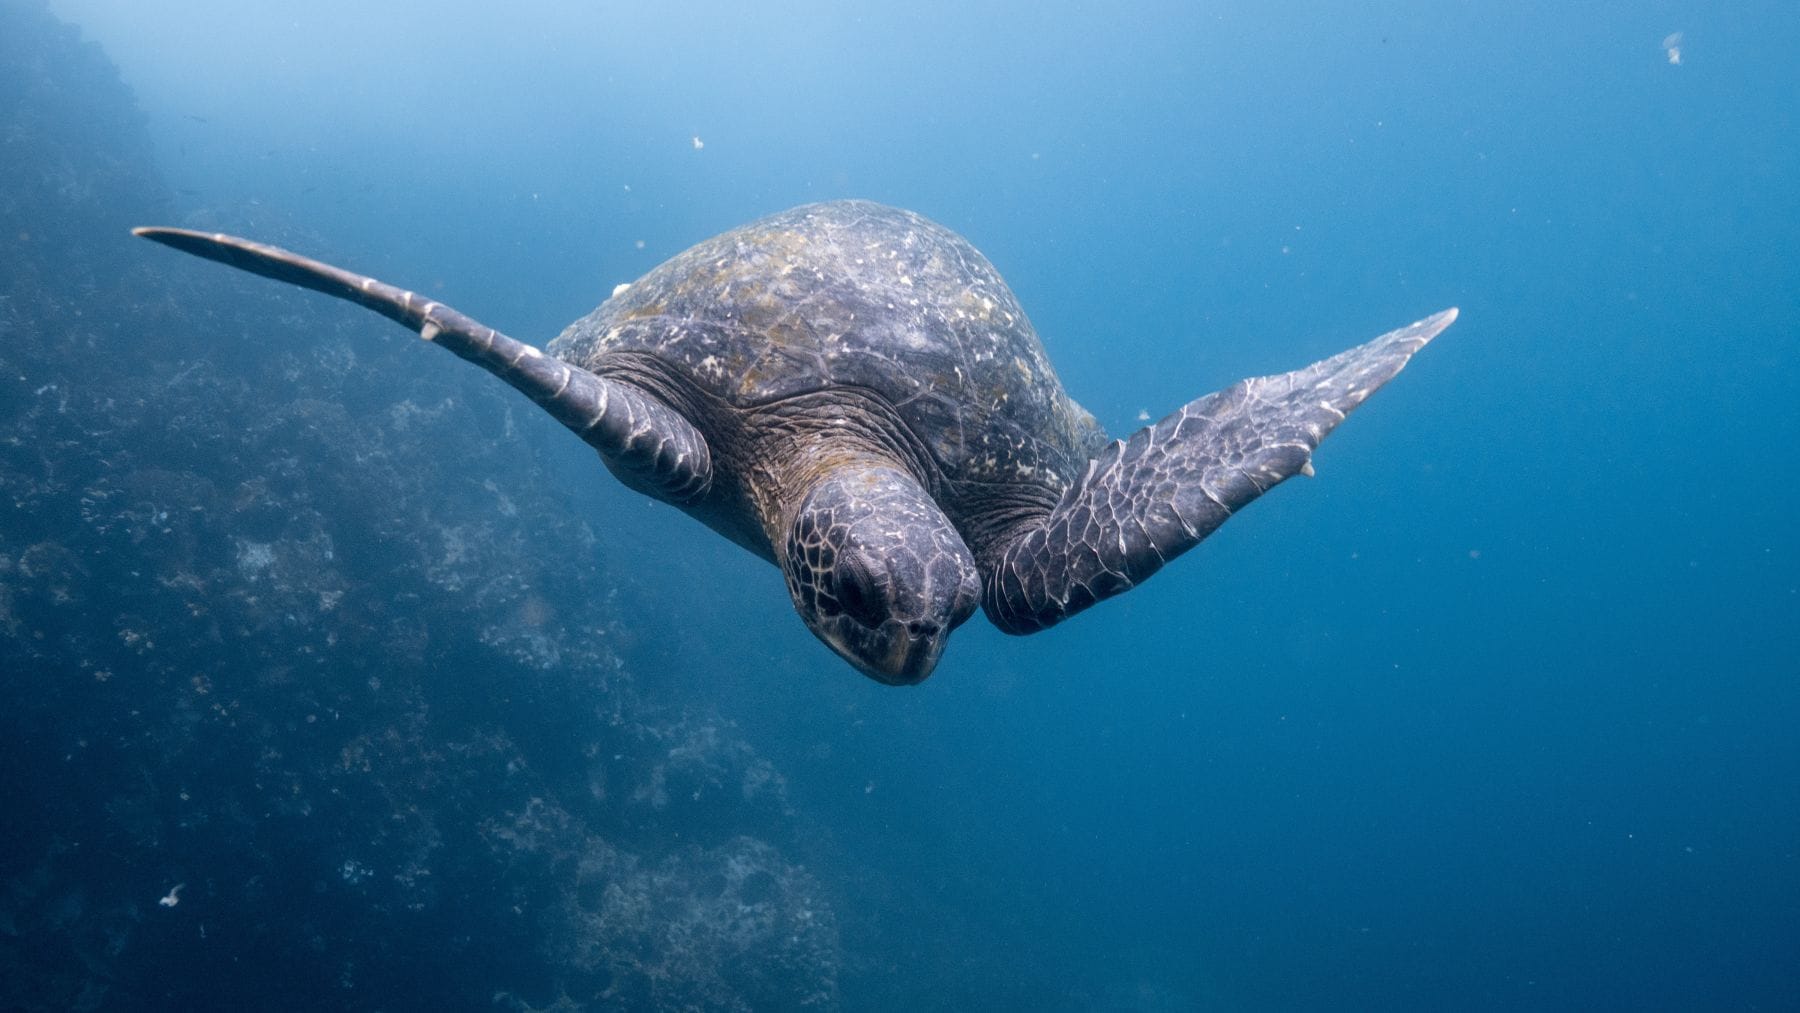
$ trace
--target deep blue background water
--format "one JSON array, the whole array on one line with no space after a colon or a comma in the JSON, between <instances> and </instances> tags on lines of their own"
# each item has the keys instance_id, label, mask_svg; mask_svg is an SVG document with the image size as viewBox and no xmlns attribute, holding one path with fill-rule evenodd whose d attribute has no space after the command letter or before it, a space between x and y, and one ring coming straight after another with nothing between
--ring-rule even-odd
<instances>
[{"instance_id":1,"label":"deep blue background water","mask_svg":"<svg viewBox=\"0 0 1800 1013\"><path fill-rule=\"evenodd\" d=\"M681 517L618 489L575 441L559 438L570 505L593 521L613 567L640 573L627 607L669 652L663 688L728 713L784 773L794 799L850 859L816 873L841 889L915 987L905 1006L1101 995L1122 1008L1790 1008L1800 1004L1799 548L1793 526L1800 262L1800 19L1787 4L1497 5L849 4L489 5L134 3L57 0L50 6L107 47L150 117L165 171L195 208L250 201L311 224L337 261L434 294L522 338L544 341L611 290L698 239L797 202L856 195L914 208L969 236L1012 282L1072 392L1116 434L1242 376L1287 370L1451 304L1463 318L1319 452L1317 480L1284 486L1146 586L1036 638L1012 639L971 623L923 688L884 690L843 667L795 621L777 573ZM846 1006L901 1003L845 983ZM1671 65L1661 42L1679 30L1683 61ZM419 369L461 368L421 351Z\"/></svg>"}]
</instances>

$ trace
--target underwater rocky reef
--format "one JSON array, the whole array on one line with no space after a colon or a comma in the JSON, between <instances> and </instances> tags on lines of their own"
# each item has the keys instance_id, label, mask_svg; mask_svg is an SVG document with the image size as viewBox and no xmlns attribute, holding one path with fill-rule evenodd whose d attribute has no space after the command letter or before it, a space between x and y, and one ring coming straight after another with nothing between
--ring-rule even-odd
<instances>
[{"instance_id":1,"label":"underwater rocky reef","mask_svg":"<svg viewBox=\"0 0 1800 1013\"><path fill-rule=\"evenodd\" d=\"M281 245L318 250L320 243L269 208L183 207L159 177L145 121L107 56L35 3L0 0L0 666L8 704L1 712L0 1008L791 1008L835 1006L844 951L830 897L807 867L807 834L776 770L725 720L660 698L637 677L619 594L599 543L563 500L538 453L554 426L518 397L451 368L419 370L402 333L306 293L160 257L126 231L145 222L244 230Z\"/></svg>"}]
</instances>

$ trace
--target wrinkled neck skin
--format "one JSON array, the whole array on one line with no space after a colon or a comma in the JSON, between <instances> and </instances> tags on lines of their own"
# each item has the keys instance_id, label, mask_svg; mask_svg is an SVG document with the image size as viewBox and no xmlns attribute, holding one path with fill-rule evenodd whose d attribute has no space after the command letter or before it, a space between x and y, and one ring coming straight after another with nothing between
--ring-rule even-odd
<instances>
[{"instance_id":1,"label":"wrinkled neck skin","mask_svg":"<svg viewBox=\"0 0 1800 1013\"><path fill-rule=\"evenodd\" d=\"M909 685L922 681L934 669L951 631L971 615L980 597L980 582L974 559L953 526L916 478L883 454L847 452L834 453L828 468L800 469L811 474L788 523L780 560L796 610L815 635L867 676L889 685Z\"/></svg>"}]
</instances>

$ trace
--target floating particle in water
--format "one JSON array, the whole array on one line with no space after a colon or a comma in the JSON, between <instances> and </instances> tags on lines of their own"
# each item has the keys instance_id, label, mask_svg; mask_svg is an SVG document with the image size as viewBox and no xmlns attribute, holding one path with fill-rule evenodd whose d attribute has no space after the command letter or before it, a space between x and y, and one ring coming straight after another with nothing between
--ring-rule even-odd
<instances>
[{"instance_id":1,"label":"floating particle in water","mask_svg":"<svg viewBox=\"0 0 1800 1013\"><path fill-rule=\"evenodd\" d=\"M159 905L168 908L172 908L176 906L180 903L179 895L181 890L185 887L185 883L178 883L164 896L158 900Z\"/></svg>"},{"instance_id":2,"label":"floating particle in water","mask_svg":"<svg viewBox=\"0 0 1800 1013\"><path fill-rule=\"evenodd\" d=\"M1683 33L1675 32L1666 36L1662 42L1662 48L1665 50L1669 64L1679 66L1682 62L1682 54L1681 47L1683 40Z\"/></svg>"},{"instance_id":3,"label":"floating particle in water","mask_svg":"<svg viewBox=\"0 0 1800 1013\"><path fill-rule=\"evenodd\" d=\"M704 148L704 143L698 135L694 135L691 140L694 150L700 150Z\"/></svg>"}]
</instances>

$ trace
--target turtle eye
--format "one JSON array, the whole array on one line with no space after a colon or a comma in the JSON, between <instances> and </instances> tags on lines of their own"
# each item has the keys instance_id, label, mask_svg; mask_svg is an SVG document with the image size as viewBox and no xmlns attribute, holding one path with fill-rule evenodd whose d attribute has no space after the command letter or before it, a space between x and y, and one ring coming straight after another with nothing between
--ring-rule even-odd
<instances>
[{"instance_id":1,"label":"turtle eye","mask_svg":"<svg viewBox=\"0 0 1800 1013\"><path fill-rule=\"evenodd\" d=\"M845 613L862 624L872 627L879 626L886 617L883 613L881 598L868 566L854 555L842 556L834 574L835 580L834 596Z\"/></svg>"}]
</instances>

